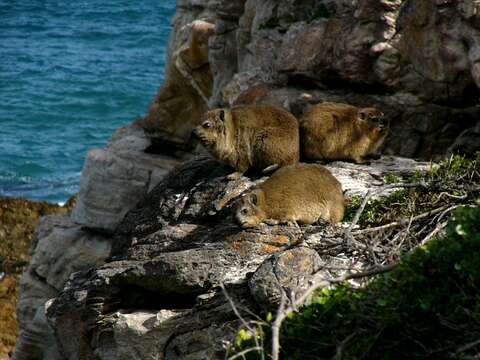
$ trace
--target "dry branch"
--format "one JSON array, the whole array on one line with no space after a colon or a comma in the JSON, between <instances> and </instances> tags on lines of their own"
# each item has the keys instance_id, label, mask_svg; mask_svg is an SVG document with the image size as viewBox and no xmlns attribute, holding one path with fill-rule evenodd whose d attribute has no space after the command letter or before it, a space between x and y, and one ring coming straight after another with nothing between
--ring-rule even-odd
<instances>
[{"instance_id":1,"label":"dry branch","mask_svg":"<svg viewBox=\"0 0 480 360\"><path fill-rule=\"evenodd\" d=\"M286 297L284 293L282 293L281 302L276 317L272 326L272 360L279 360L279 348L280 350L279 335L281 326L286 317L292 312L296 310L299 306L303 305L306 300L315 290L327 287L331 285L344 282L348 280L368 277L390 271L399 264L395 263L387 265L375 267L366 271L346 274L337 278L325 279L322 275L321 271L313 275L313 279L311 284L301 296L295 299L291 299L291 303L289 306L285 306L286 301Z\"/></svg>"},{"instance_id":2,"label":"dry branch","mask_svg":"<svg viewBox=\"0 0 480 360\"><path fill-rule=\"evenodd\" d=\"M346 232L348 236L350 235L353 228L358 222L361 215L366 205L372 196L379 194L386 190L399 188L427 187L426 183L422 181L423 182L409 183L400 183L384 185L375 190L369 190L365 196L359 208L355 214L353 219Z\"/></svg>"}]
</instances>

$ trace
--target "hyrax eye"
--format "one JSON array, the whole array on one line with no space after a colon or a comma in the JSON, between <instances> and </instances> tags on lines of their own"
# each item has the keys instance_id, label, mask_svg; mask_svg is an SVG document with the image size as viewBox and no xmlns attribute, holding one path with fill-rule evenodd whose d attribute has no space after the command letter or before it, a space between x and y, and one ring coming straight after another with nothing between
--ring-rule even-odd
<instances>
[{"instance_id":1,"label":"hyrax eye","mask_svg":"<svg viewBox=\"0 0 480 360\"><path fill-rule=\"evenodd\" d=\"M247 215L248 211L246 208L244 208L241 210L241 214L243 215Z\"/></svg>"},{"instance_id":2,"label":"hyrax eye","mask_svg":"<svg viewBox=\"0 0 480 360\"><path fill-rule=\"evenodd\" d=\"M212 126L211 122L209 121L205 121L202 125L203 128L211 128Z\"/></svg>"}]
</instances>

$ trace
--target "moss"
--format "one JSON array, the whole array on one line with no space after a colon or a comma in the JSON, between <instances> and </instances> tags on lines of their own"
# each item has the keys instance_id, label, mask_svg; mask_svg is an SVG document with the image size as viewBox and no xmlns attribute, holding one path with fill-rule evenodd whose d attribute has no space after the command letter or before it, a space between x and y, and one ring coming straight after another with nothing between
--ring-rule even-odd
<instances>
[{"instance_id":1,"label":"moss","mask_svg":"<svg viewBox=\"0 0 480 360\"><path fill-rule=\"evenodd\" d=\"M18 283L19 277L30 260L30 248L35 228L40 218L45 215L67 213L74 204L74 200L69 201L68 206L63 207L45 202L35 202L22 199L0 198L0 329L8 329L8 331L0 331L0 359L6 358L13 349L18 332L18 328L15 311L18 298Z\"/></svg>"},{"instance_id":2,"label":"moss","mask_svg":"<svg viewBox=\"0 0 480 360\"><path fill-rule=\"evenodd\" d=\"M403 180L399 177L393 174L387 174L384 178L384 182L385 184L389 184L398 183L402 181Z\"/></svg>"}]
</instances>

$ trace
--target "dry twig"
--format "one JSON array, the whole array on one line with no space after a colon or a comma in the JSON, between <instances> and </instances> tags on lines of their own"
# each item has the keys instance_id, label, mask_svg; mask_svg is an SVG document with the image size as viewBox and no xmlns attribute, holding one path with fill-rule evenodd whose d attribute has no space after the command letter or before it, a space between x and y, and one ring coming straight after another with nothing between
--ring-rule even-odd
<instances>
[{"instance_id":1,"label":"dry twig","mask_svg":"<svg viewBox=\"0 0 480 360\"><path fill-rule=\"evenodd\" d=\"M245 359L245 354L246 354L253 351L257 351L263 354L263 349L264 348L255 346L244 350L228 358L228 360L232 360L236 359L241 358Z\"/></svg>"},{"instance_id":2,"label":"dry twig","mask_svg":"<svg viewBox=\"0 0 480 360\"><path fill-rule=\"evenodd\" d=\"M254 348L263 351L260 351L261 355L261 359L264 360L264 355L263 346L260 345L257 338L255 329L253 329L250 325L241 315L238 309L232 299L227 292L223 283L220 283L220 286L224 295L229 303L232 309L237 317L253 336L255 343L256 347L249 349L249 351L253 351ZM245 351L242 353L246 353Z\"/></svg>"},{"instance_id":3,"label":"dry twig","mask_svg":"<svg viewBox=\"0 0 480 360\"><path fill-rule=\"evenodd\" d=\"M458 354L462 352L464 352L471 349L472 348L480 345L480 339L477 340L472 342L471 342L460 347L456 350L456 354Z\"/></svg>"},{"instance_id":4,"label":"dry twig","mask_svg":"<svg viewBox=\"0 0 480 360\"><path fill-rule=\"evenodd\" d=\"M445 221L445 222L437 224L437 226L428 234L422 240L419 245L422 246L425 244L446 227L448 223L448 221Z\"/></svg>"},{"instance_id":5,"label":"dry twig","mask_svg":"<svg viewBox=\"0 0 480 360\"><path fill-rule=\"evenodd\" d=\"M426 187L426 182L422 181L421 182L411 183L400 183L384 185L374 190L369 190L365 196L350 225L346 231L347 235L350 235L353 228L358 222L361 215L366 205L372 196L381 193L386 190L398 188Z\"/></svg>"},{"instance_id":6,"label":"dry twig","mask_svg":"<svg viewBox=\"0 0 480 360\"><path fill-rule=\"evenodd\" d=\"M402 225L406 222L404 218L403 220L395 221L388 224L383 225L375 227L357 230L356 230L352 233L355 235L373 232L380 231L388 229ZM441 206L441 207L434 209L416 216L412 217L410 220L414 222L436 214L441 212L446 209L446 206Z\"/></svg>"},{"instance_id":7,"label":"dry twig","mask_svg":"<svg viewBox=\"0 0 480 360\"><path fill-rule=\"evenodd\" d=\"M281 302L275 319L272 325L272 360L279 360L279 348L280 350L279 335L281 326L286 317L298 307L302 305L306 300L315 290L346 281L351 279L355 279L367 277L390 271L399 264L395 263L383 266L378 266L369 270L362 272L345 274L336 278L326 279L321 276L321 272L314 274L311 284L302 295L295 299L292 299L291 305L285 306L286 296L282 293Z\"/></svg>"}]
</instances>

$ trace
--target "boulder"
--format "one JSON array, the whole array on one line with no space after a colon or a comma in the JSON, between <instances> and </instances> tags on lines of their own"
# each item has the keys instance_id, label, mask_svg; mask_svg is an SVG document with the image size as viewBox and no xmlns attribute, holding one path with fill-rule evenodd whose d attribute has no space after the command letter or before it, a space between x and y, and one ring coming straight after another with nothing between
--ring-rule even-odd
<instances>
[{"instance_id":1,"label":"boulder","mask_svg":"<svg viewBox=\"0 0 480 360\"><path fill-rule=\"evenodd\" d=\"M50 326L54 328L59 349L70 359L87 359L94 356L100 359L126 359L131 357L169 359L222 359L242 321L237 314L250 320L251 314L275 307L282 292L291 297L308 287L313 272L324 271L325 276L337 276L342 273L331 268L345 269L354 265L359 268L368 265L365 261L342 250L345 245L343 226L320 224L303 227L262 225L249 229L242 229L233 221L233 203L243 192L267 178L256 177L228 180L226 176L231 172L209 157L199 157L186 162L167 175L138 206L126 215L113 236L112 254L105 264L71 275L64 288L48 305L47 316ZM329 165L330 170L344 177L345 190L351 194L362 194L383 184L382 176L388 172L401 176L412 172L425 170L427 165L412 160L388 157L373 161L369 166L337 162Z\"/></svg>"},{"instance_id":2,"label":"boulder","mask_svg":"<svg viewBox=\"0 0 480 360\"><path fill-rule=\"evenodd\" d=\"M318 253L313 249L299 246L295 248L287 250L277 255L274 255L265 260L258 268L249 280L249 288L254 298L261 304L266 304L267 308L271 309L279 306L282 295L287 299L305 291L308 286L313 274L320 270L321 259Z\"/></svg>"},{"instance_id":3,"label":"boulder","mask_svg":"<svg viewBox=\"0 0 480 360\"><path fill-rule=\"evenodd\" d=\"M480 52L479 6L469 2L408 0L322 1L307 0L267 1L252 0L232 2L212 0L208 1L180 1L175 21L171 43L170 64L175 64L176 54L184 46L180 36L194 19L207 20L216 27L208 42L208 61L211 77L209 97L201 95L181 79L195 77L195 69L174 83L182 92L181 100L170 92L166 96L162 95L172 82L166 81L146 119L155 119L156 131L167 133L163 140L173 142L175 150L184 148L193 127L203 111L213 107L260 103L281 106L293 111L304 110L304 105L322 101L335 101L382 108L391 119L393 130L386 146L387 154L429 160L442 158L448 151L467 152L478 150L479 146L465 136L466 131L475 127L479 118L478 109L480 90L478 59ZM298 96L305 93L312 97L299 101ZM171 111L166 108L176 109L177 102L182 103L180 111Z\"/></svg>"},{"instance_id":4,"label":"boulder","mask_svg":"<svg viewBox=\"0 0 480 360\"><path fill-rule=\"evenodd\" d=\"M61 216L50 216L42 219L35 236L32 261L22 277L20 284L20 295L17 310L17 314L20 327L20 334L17 342L14 359L62 359L58 351L52 330L46 321L45 314L45 305L48 299L55 297L65 284L71 274L83 270L102 264L110 253L111 242L110 238L83 229L78 225L71 221L68 215Z\"/></svg>"},{"instance_id":5,"label":"boulder","mask_svg":"<svg viewBox=\"0 0 480 360\"><path fill-rule=\"evenodd\" d=\"M85 161L80 183L80 189L75 207L72 212L73 221L83 226L103 232L113 232L128 211L134 207L145 195L152 188L158 183L165 174L180 161L168 156L150 153L146 152L151 143L141 128L132 125L132 127L119 129L114 135L107 148L90 150Z\"/></svg>"}]
</instances>

